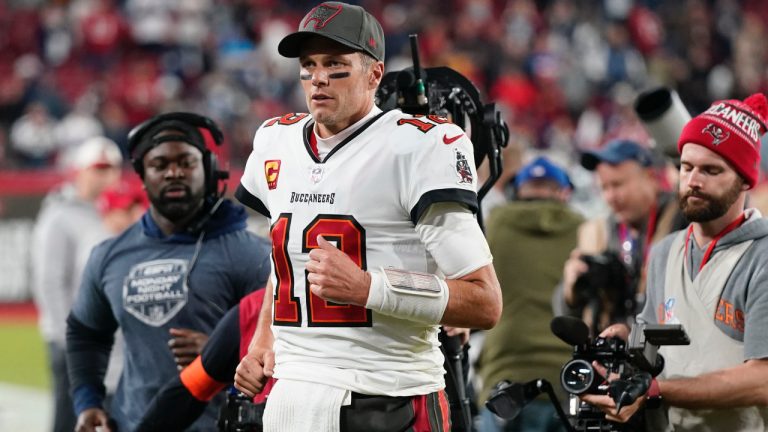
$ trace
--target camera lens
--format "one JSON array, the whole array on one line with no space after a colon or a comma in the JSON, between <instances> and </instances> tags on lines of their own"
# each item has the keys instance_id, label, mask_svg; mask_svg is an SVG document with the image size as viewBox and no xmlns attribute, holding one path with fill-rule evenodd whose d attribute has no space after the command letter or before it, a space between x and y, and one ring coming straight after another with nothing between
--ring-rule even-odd
<instances>
[{"instance_id":1,"label":"camera lens","mask_svg":"<svg viewBox=\"0 0 768 432\"><path fill-rule=\"evenodd\" d=\"M562 369L560 378L563 389L567 392L573 394L580 394L585 393L593 387L597 375L592 366L588 361L581 359L574 359L565 364Z\"/></svg>"}]
</instances>

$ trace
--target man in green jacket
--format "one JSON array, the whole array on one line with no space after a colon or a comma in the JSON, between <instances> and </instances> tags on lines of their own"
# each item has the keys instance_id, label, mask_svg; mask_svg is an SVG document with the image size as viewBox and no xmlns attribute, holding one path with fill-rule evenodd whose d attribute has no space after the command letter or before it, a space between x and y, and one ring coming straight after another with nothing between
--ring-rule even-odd
<instances>
[{"instance_id":1,"label":"man in green jacket","mask_svg":"<svg viewBox=\"0 0 768 432\"><path fill-rule=\"evenodd\" d=\"M551 302L553 291L561 278L563 265L577 242L577 231L584 219L567 206L572 186L565 171L545 158L539 157L522 168L515 178L515 200L497 208L491 213L487 225L487 237L497 268L497 273L503 293L503 314L498 326L487 332L479 360L478 370L482 385L479 401L484 404L495 385L502 380L525 382L538 378L546 379L559 391L559 370L570 357L572 348L550 333L550 322L553 317ZM546 397L532 401L513 421L505 422L489 413L485 414L486 430L493 430L494 422L498 431L560 431L561 427L554 408Z\"/></svg>"}]
</instances>

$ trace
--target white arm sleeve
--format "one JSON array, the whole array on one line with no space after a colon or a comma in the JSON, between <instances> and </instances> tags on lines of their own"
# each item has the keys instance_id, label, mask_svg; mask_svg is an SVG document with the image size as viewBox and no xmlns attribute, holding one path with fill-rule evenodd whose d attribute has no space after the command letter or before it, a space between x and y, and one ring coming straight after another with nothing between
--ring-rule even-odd
<instances>
[{"instance_id":1,"label":"white arm sleeve","mask_svg":"<svg viewBox=\"0 0 768 432\"><path fill-rule=\"evenodd\" d=\"M434 259L440 270L445 274L447 279L456 279L466 275L492 262L492 256L488 245L483 233L472 212L461 204L454 202L439 202L431 205L418 222L415 228L421 240Z\"/></svg>"}]
</instances>

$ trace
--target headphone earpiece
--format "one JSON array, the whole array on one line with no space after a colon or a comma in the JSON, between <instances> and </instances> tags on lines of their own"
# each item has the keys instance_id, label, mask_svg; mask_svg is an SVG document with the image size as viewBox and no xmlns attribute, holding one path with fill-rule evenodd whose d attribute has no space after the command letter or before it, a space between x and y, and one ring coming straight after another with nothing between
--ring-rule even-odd
<instances>
[{"instance_id":1,"label":"headphone earpiece","mask_svg":"<svg viewBox=\"0 0 768 432\"><path fill-rule=\"evenodd\" d=\"M225 170L220 170L217 157L212 151L206 151L203 156L203 160L205 172L206 186L206 191L209 196L215 195L219 195L219 182L229 178L229 172Z\"/></svg>"},{"instance_id":2,"label":"headphone earpiece","mask_svg":"<svg viewBox=\"0 0 768 432\"><path fill-rule=\"evenodd\" d=\"M134 170L139 176L143 181L144 178L144 171L143 162L142 158L135 158L131 157L130 162Z\"/></svg>"},{"instance_id":3,"label":"headphone earpiece","mask_svg":"<svg viewBox=\"0 0 768 432\"><path fill-rule=\"evenodd\" d=\"M224 139L223 133L213 120L207 117L193 113L183 112L171 112L157 115L143 122L132 129L128 134L128 153L131 158L131 163L134 170L142 179L144 178L143 151L141 155L134 154L144 140L147 133L154 130L156 126L162 123L172 121L180 122L199 129L204 129L208 131L216 146L221 146ZM202 149L205 180L206 196L219 196L219 181L229 179L228 171L220 170L216 155L207 147Z\"/></svg>"}]
</instances>

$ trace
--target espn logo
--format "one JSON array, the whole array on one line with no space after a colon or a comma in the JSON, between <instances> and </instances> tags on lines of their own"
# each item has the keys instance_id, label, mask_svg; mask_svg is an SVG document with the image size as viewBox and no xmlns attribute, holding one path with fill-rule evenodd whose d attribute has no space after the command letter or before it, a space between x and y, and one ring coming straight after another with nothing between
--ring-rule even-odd
<instances>
[{"instance_id":1,"label":"espn logo","mask_svg":"<svg viewBox=\"0 0 768 432\"><path fill-rule=\"evenodd\" d=\"M277 183L281 162L280 160L266 160L265 163L265 176L269 190L273 190L277 188Z\"/></svg>"}]
</instances>

